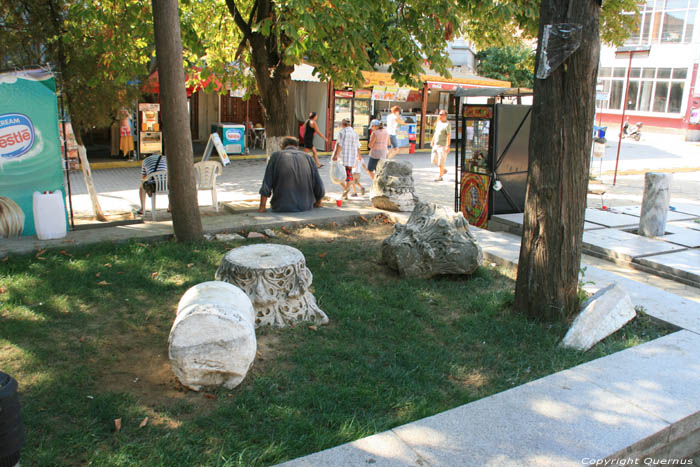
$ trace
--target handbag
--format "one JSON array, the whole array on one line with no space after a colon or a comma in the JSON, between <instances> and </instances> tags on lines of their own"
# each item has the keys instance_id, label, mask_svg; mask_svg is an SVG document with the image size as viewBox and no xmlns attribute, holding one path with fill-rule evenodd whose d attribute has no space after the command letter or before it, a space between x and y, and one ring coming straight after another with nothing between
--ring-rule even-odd
<instances>
[{"instance_id":1,"label":"handbag","mask_svg":"<svg viewBox=\"0 0 700 467\"><path fill-rule=\"evenodd\" d=\"M156 183L153 178L149 178L149 179L142 182L142 186L145 193L151 198L156 191ZM155 167L156 171L157 171L162 155L159 155Z\"/></svg>"}]
</instances>

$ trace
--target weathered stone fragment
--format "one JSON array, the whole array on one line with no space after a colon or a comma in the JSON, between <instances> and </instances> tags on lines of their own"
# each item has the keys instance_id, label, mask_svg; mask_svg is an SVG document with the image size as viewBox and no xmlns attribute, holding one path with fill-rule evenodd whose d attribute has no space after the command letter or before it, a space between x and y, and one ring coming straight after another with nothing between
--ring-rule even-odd
<instances>
[{"instance_id":1,"label":"weathered stone fragment","mask_svg":"<svg viewBox=\"0 0 700 467\"><path fill-rule=\"evenodd\" d=\"M196 391L206 387L222 386L232 389L241 383L253 362L257 348L254 323L255 313L249 298L241 289L225 282L212 281L199 284L189 289L180 300L176 318L171 329L169 339L169 354L172 370L183 385Z\"/></svg>"},{"instance_id":2,"label":"weathered stone fragment","mask_svg":"<svg viewBox=\"0 0 700 467\"><path fill-rule=\"evenodd\" d=\"M482 252L476 239L469 230L469 226L462 214L453 212L442 206L432 203L418 202L406 224L396 224L394 233L382 242L382 261L403 276L426 278L441 274L471 274L483 263Z\"/></svg>"},{"instance_id":3,"label":"weathered stone fragment","mask_svg":"<svg viewBox=\"0 0 700 467\"><path fill-rule=\"evenodd\" d=\"M276 244L256 244L233 249L225 255L216 273L216 279L228 282L241 288L250 298L256 313L255 326L270 325L276 327L284 327L298 321L311 321L317 324L326 324L329 318L318 306L314 297L309 290L313 276L306 266L305 259L300 251L292 247Z\"/></svg>"},{"instance_id":4,"label":"weathered stone fragment","mask_svg":"<svg viewBox=\"0 0 700 467\"><path fill-rule=\"evenodd\" d=\"M636 312L629 296L619 284L616 282L600 290L586 301L582 306L582 310L575 319L561 343L564 347L570 347L585 351L590 349L597 343L615 332L636 316Z\"/></svg>"},{"instance_id":5,"label":"weathered stone fragment","mask_svg":"<svg viewBox=\"0 0 700 467\"><path fill-rule=\"evenodd\" d=\"M373 206L379 209L387 210L397 212L409 212L413 210L418 199L415 194L414 183L412 175L412 165L410 162L393 160L380 160L377 166L374 179L370 191L370 199Z\"/></svg>"}]
</instances>

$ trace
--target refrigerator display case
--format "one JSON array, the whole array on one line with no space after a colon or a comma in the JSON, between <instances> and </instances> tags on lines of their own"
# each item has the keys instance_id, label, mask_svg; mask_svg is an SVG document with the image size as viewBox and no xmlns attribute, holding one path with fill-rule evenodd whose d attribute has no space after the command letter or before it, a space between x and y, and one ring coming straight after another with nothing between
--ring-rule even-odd
<instances>
[{"instance_id":1,"label":"refrigerator display case","mask_svg":"<svg viewBox=\"0 0 700 467\"><path fill-rule=\"evenodd\" d=\"M334 109L333 140L337 140L338 134L342 129L342 120L346 118L350 119L352 123L353 113L353 99L354 93L351 91L339 91L335 90Z\"/></svg>"}]
</instances>

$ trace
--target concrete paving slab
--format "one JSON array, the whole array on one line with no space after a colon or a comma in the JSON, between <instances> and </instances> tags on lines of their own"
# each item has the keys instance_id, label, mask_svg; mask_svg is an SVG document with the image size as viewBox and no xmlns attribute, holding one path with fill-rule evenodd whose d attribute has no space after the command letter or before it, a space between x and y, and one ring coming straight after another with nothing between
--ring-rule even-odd
<instances>
[{"instance_id":1,"label":"concrete paving slab","mask_svg":"<svg viewBox=\"0 0 700 467\"><path fill-rule=\"evenodd\" d=\"M671 205L676 209L676 213L677 212L694 215L696 217L700 217L700 204L680 203L674 203L672 200Z\"/></svg>"},{"instance_id":2,"label":"concrete paving slab","mask_svg":"<svg viewBox=\"0 0 700 467\"><path fill-rule=\"evenodd\" d=\"M503 232L492 232L472 226L470 226L470 230L475 236L481 246L485 261L495 263L501 266L509 266L514 263L518 263L520 248L520 237L511 233Z\"/></svg>"},{"instance_id":3,"label":"concrete paving slab","mask_svg":"<svg viewBox=\"0 0 700 467\"><path fill-rule=\"evenodd\" d=\"M321 466L354 467L362 465L370 465L378 467L428 466L429 464L422 459L413 451L393 432L387 431L316 453L289 461L279 465L285 467L302 467Z\"/></svg>"},{"instance_id":4,"label":"concrete paving slab","mask_svg":"<svg viewBox=\"0 0 700 467\"><path fill-rule=\"evenodd\" d=\"M700 334L700 303L678 295L670 293L662 289L632 279L626 278L614 273L588 264L584 259L581 265L586 268L582 279L584 283L583 288L587 293L593 293L617 281L628 293L634 305L642 307L647 314L661 320L674 325Z\"/></svg>"},{"instance_id":5,"label":"concrete paving slab","mask_svg":"<svg viewBox=\"0 0 700 467\"><path fill-rule=\"evenodd\" d=\"M579 366L575 371L605 390L611 392L669 424L674 424L700 411L700 335L687 331L680 331L655 340Z\"/></svg>"},{"instance_id":6,"label":"concrete paving slab","mask_svg":"<svg viewBox=\"0 0 700 467\"><path fill-rule=\"evenodd\" d=\"M659 239L682 246L690 248L695 248L700 247L700 230L695 230L667 224L666 230L668 234L658 238Z\"/></svg>"},{"instance_id":7,"label":"concrete paving slab","mask_svg":"<svg viewBox=\"0 0 700 467\"><path fill-rule=\"evenodd\" d=\"M700 232L700 222L693 220L689 221L683 221L671 222L667 223L667 230L671 227L676 226L682 228L684 228L694 230L699 230Z\"/></svg>"},{"instance_id":8,"label":"concrete paving slab","mask_svg":"<svg viewBox=\"0 0 700 467\"><path fill-rule=\"evenodd\" d=\"M659 240L644 237L620 230L614 229L604 229L584 232L583 239L584 248L594 253L617 259L631 262L636 258L663 253L676 251L684 249L684 247Z\"/></svg>"},{"instance_id":9,"label":"concrete paving slab","mask_svg":"<svg viewBox=\"0 0 700 467\"><path fill-rule=\"evenodd\" d=\"M617 206L610 212L617 212L625 214L639 218L641 215L641 205L631 205L629 206ZM680 221L693 219L697 217L697 215L685 213L684 212L674 211L669 209L667 221Z\"/></svg>"},{"instance_id":10,"label":"concrete paving slab","mask_svg":"<svg viewBox=\"0 0 700 467\"><path fill-rule=\"evenodd\" d=\"M700 284L700 249L693 249L645 258L639 258L636 262L645 266L656 268L678 277L685 278L696 283Z\"/></svg>"},{"instance_id":11,"label":"concrete paving slab","mask_svg":"<svg viewBox=\"0 0 700 467\"><path fill-rule=\"evenodd\" d=\"M573 369L558 373L455 409L397 428L393 430L403 441L431 465L507 466L580 466L583 458L602 458L668 427L664 421L612 393L597 386Z\"/></svg>"},{"instance_id":12,"label":"concrete paving slab","mask_svg":"<svg viewBox=\"0 0 700 467\"><path fill-rule=\"evenodd\" d=\"M498 221L511 227L515 227L517 230L517 232L522 232L522 227L524 215L523 213L515 213L511 214L500 214L492 216L492 220L495 219ZM584 224L584 231L601 229L605 228L604 226L585 221ZM517 233L514 229L511 233Z\"/></svg>"},{"instance_id":13,"label":"concrete paving slab","mask_svg":"<svg viewBox=\"0 0 700 467\"><path fill-rule=\"evenodd\" d=\"M622 227L627 227L639 224L639 219L629 215L595 209L587 208L585 211L585 221L611 228Z\"/></svg>"}]
</instances>

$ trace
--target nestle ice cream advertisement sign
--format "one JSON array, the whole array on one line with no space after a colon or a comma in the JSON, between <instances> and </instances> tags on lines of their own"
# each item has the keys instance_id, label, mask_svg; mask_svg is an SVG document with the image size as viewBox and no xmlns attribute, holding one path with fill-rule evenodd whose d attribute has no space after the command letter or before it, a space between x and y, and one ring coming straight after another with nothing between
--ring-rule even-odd
<instances>
[{"instance_id":1,"label":"nestle ice cream advertisement sign","mask_svg":"<svg viewBox=\"0 0 700 467\"><path fill-rule=\"evenodd\" d=\"M20 235L29 236L36 234L34 192L60 192L61 197L65 197L64 182L58 125L58 109L55 85L53 74L42 70L0 73L0 238L7 238Z\"/></svg>"},{"instance_id":2,"label":"nestle ice cream advertisement sign","mask_svg":"<svg viewBox=\"0 0 700 467\"><path fill-rule=\"evenodd\" d=\"M229 129L227 130L226 131L226 139L230 141L238 141L241 139L242 135L242 131L237 129Z\"/></svg>"},{"instance_id":3,"label":"nestle ice cream advertisement sign","mask_svg":"<svg viewBox=\"0 0 700 467\"><path fill-rule=\"evenodd\" d=\"M20 114L2 114L0 117L0 158L14 158L19 157L28 152L33 147L35 135L34 127L30 119L26 115Z\"/></svg>"}]
</instances>

